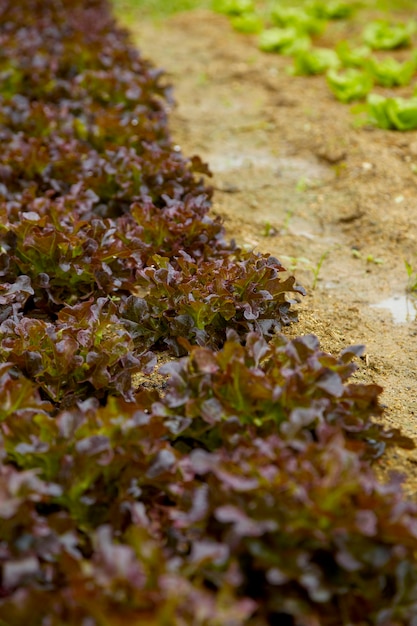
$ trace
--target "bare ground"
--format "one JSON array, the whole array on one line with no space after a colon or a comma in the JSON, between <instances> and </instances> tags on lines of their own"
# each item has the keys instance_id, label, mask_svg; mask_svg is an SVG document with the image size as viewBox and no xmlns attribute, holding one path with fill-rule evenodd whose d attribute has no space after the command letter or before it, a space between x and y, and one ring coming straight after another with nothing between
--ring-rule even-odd
<instances>
[{"instance_id":1,"label":"bare ground","mask_svg":"<svg viewBox=\"0 0 417 626\"><path fill-rule=\"evenodd\" d=\"M383 386L382 402L386 405L384 424L397 427L417 441L417 325L413 298L405 299L407 279L405 259L417 266L417 132L399 133L355 126L350 108L335 101L322 77L291 77L286 71L290 59L258 52L253 38L233 33L226 18L204 11L192 11L159 23L142 20L133 27L135 41L143 54L165 70L174 87L177 106L171 113L171 128L175 140L186 155L198 154L208 163L215 177L210 181L215 188L213 211L223 217L227 233L241 244L277 256L309 293L297 306L300 322L285 332L294 336L312 332L320 338L323 349L336 354L349 344L366 344L367 351L355 379ZM391 450L378 464L383 476L395 470L406 475L405 490L410 497L417 497L417 451ZM332 39L353 34L342 30L352 26L337 24L322 37L321 45L332 44ZM373 306L393 297L404 321L397 323L389 309ZM322 266L315 280L321 258Z\"/></svg>"}]
</instances>

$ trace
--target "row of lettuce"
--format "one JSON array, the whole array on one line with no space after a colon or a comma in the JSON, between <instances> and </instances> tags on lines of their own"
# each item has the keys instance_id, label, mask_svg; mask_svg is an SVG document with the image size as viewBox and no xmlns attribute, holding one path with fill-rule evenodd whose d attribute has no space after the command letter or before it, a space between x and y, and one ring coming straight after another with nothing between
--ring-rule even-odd
<instances>
[{"instance_id":1,"label":"row of lettuce","mask_svg":"<svg viewBox=\"0 0 417 626\"><path fill-rule=\"evenodd\" d=\"M209 216L211 192L200 176L208 170L198 157L186 158L171 140L166 120L172 96L162 74L141 57L113 20L105 0L23 0L18 3L0 0L0 216L0 626L112 626L142 624L158 626L377 625L409 626L417 613L417 506L404 499L397 485L380 485L370 464L390 445L413 446L400 432L384 429L374 420L382 414L379 386L351 381L362 347L348 348L336 358L322 351L314 335L288 341L279 330L296 319L289 299L304 293L292 277L281 279L281 263L271 256L245 252L226 240L221 222ZM167 363L152 376L161 354Z\"/></svg>"},{"instance_id":2,"label":"row of lettuce","mask_svg":"<svg viewBox=\"0 0 417 626\"><path fill-rule=\"evenodd\" d=\"M417 92L408 98L372 92L374 85L389 89L408 86L417 73L417 52L412 47L417 25L413 19L405 23L386 20L376 20L366 23L356 44L343 39L333 48L314 45L314 38L320 37L331 20L349 20L358 7L355 3L336 0L329 2L314 0L307 2L301 7L284 7L278 0L265 10L253 0L213 0L213 9L229 16L233 27L239 32L258 35L258 46L262 51L281 54L293 57L293 66L289 68L291 73L298 75L312 75L325 74L328 86L337 99L345 104L366 99L364 110L366 122L384 129L405 131L417 129ZM406 60L399 60L385 52L400 49L412 49Z\"/></svg>"}]
</instances>

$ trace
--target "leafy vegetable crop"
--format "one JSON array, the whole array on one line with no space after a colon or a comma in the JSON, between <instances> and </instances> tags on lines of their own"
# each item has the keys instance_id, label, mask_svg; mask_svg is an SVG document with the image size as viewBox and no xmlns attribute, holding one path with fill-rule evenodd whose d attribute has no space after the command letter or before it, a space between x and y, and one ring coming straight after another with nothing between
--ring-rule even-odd
<instances>
[{"instance_id":1,"label":"leafy vegetable crop","mask_svg":"<svg viewBox=\"0 0 417 626\"><path fill-rule=\"evenodd\" d=\"M265 29L259 36L258 43L260 50L267 52L278 52L287 55L294 55L309 48L311 44L310 37L306 34L301 34L297 28L290 26L286 27L273 27Z\"/></svg>"},{"instance_id":2,"label":"leafy vegetable crop","mask_svg":"<svg viewBox=\"0 0 417 626\"><path fill-rule=\"evenodd\" d=\"M250 12L254 11L254 4L253 0L213 0L213 10L231 16L238 16Z\"/></svg>"},{"instance_id":3,"label":"leafy vegetable crop","mask_svg":"<svg viewBox=\"0 0 417 626\"><path fill-rule=\"evenodd\" d=\"M390 129L403 131L412 130L417 128L417 97L407 98L393 97L391 98L382 96L378 94L369 94L367 101L367 108L369 120L377 126L384 129Z\"/></svg>"},{"instance_id":4,"label":"leafy vegetable crop","mask_svg":"<svg viewBox=\"0 0 417 626\"><path fill-rule=\"evenodd\" d=\"M408 60L399 60L394 57L375 56L372 51L387 51L411 46L413 36L417 28L413 20L406 23L394 23L384 20L370 21L363 30L363 45L352 45L349 41L341 40L335 45L335 49L320 46L319 38L331 20L343 20L352 18L354 12L360 5L337 0L330 2L313 1L307 2L301 7L287 7L277 2L265 7L263 3L247 2L217 0L212 4L215 9L230 16L233 27L240 32L258 34L258 47L264 52L281 54L293 57L293 65L287 72L296 75L326 74L328 86L339 101L346 103L366 98L375 85L390 88L409 85L416 72L415 54ZM389 98L386 106L373 93L368 108L368 121L382 128L402 130L414 129L413 114L414 98L407 102L403 99ZM389 113L384 112L385 106L391 109ZM399 118L396 112L402 109Z\"/></svg>"},{"instance_id":5,"label":"leafy vegetable crop","mask_svg":"<svg viewBox=\"0 0 417 626\"><path fill-rule=\"evenodd\" d=\"M330 0L325 2L321 0L313 0L312 2L307 4L308 10L314 15L322 19L331 20L336 20L349 18L355 10L355 3L350 2L346 2L342 0Z\"/></svg>"},{"instance_id":6,"label":"leafy vegetable crop","mask_svg":"<svg viewBox=\"0 0 417 626\"><path fill-rule=\"evenodd\" d=\"M319 34L325 29L325 22L316 18L310 11L299 8L288 8L282 7L278 4L272 8L270 16L273 23L281 27L294 27L300 32L304 32L312 35Z\"/></svg>"},{"instance_id":7,"label":"leafy vegetable crop","mask_svg":"<svg viewBox=\"0 0 417 626\"><path fill-rule=\"evenodd\" d=\"M328 85L338 100L345 103L365 98L372 88L373 84L372 77L366 72L353 68L349 68L342 72L330 69L326 74Z\"/></svg>"},{"instance_id":8,"label":"leafy vegetable crop","mask_svg":"<svg viewBox=\"0 0 417 626\"><path fill-rule=\"evenodd\" d=\"M376 83L385 87L404 86L409 84L416 70L416 64L414 60L405 61L402 63L391 57L389 57L379 61L374 58L370 58L368 62L368 70L373 77Z\"/></svg>"},{"instance_id":9,"label":"leafy vegetable crop","mask_svg":"<svg viewBox=\"0 0 417 626\"><path fill-rule=\"evenodd\" d=\"M340 67L340 59L335 51L327 48L312 48L312 49L301 52L295 56L293 70L296 75L311 75L324 73L330 69L336 69Z\"/></svg>"},{"instance_id":10,"label":"leafy vegetable crop","mask_svg":"<svg viewBox=\"0 0 417 626\"><path fill-rule=\"evenodd\" d=\"M234 29L239 32L250 34L255 34L260 33L263 29L263 22L262 18L255 13L244 13L244 14L231 17L231 23Z\"/></svg>"},{"instance_id":11,"label":"leafy vegetable crop","mask_svg":"<svg viewBox=\"0 0 417 626\"><path fill-rule=\"evenodd\" d=\"M381 486L370 465L390 445L410 447L414 444L396 430L386 430L373 419L381 415L380 387L351 382L362 347L355 346L334 357L322 351L314 335L288 340L280 332L296 318L291 299L304 293L275 257L245 252L225 240L222 224L209 216L211 192L200 175L210 173L198 157L186 158L171 141L166 112L172 94L161 72L145 62L113 20L103 0L26 0L16 3L0 0L0 137L0 475L0 626L112 626L142 624L153 626L266 626L277 624L308 626L388 625L411 626L417 610L417 507L403 500L397 485ZM228 3L228 11L239 15L249 3ZM151 375L160 360L159 379Z\"/></svg>"},{"instance_id":12,"label":"leafy vegetable crop","mask_svg":"<svg viewBox=\"0 0 417 626\"><path fill-rule=\"evenodd\" d=\"M416 27L414 22L409 22L407 25L399 23L393 24L382 20L372 22L366 26L363 32L363 39L366 45L376 50L390 50L410 45L411 41L411 36Z\"/></svg>"},{"instance_id":13,"label":"leafy vegetable crop","mask_svg":"<svg viewBox=\"0 0 417 626\"><path fill-rule=\"evenodd\" d=\"M367 46L357 46L352 48L347 41L343 40L336 45L336 51L344 67L362 67L365 65L371 54L371 49Z\"/></svg>"}]
</instances>

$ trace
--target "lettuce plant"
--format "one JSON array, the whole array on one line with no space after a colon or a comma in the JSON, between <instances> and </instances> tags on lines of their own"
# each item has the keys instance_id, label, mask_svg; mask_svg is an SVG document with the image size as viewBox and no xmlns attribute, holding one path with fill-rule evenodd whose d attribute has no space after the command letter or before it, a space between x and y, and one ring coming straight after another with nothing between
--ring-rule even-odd
<instances>
[{"instance_id":1,"label":"lettuce plant","mask_svg":"<svg viewBox=\"0 0 417 626\"><path fill-rule=\"evenodd\" d=\"M342 72L330 69L326 76L328 85L338 100L345 103L348 103L354 100L359 100L365 98L372 88L373 84L372 77L366 72L353 68L349 68Z\"/></svg>"},{"instance_id":2,"label":"lettuce plant","mask_svg":"<svg viewBox=\"0 0 417 626\"><path fill-rule=\"evenodd\" d=\"M255 7L253 0L213 0L212 7L214 11L225 14L231 16L238 16L246 14L254 11Z\"/></svg>"},{"instance_id":3,"label":"lettuce plant","mask_svg":"<svg viewBox=\"0 0 417 626\"><path fill-rule=\"evenodd\" d=\"M371 49L367 46L359 46L352 48L347 41L343 40L338 42L335 49L344 67L360 68L364 66L369 58L371 54Z\"/></svg>"},{"instance_id":4,"label":"lettuce plant","mask_svg":"<svg viewBox=\"0 0 417 626\"><path fill-rule=\"evenodd\" d=\"M216 442L224 441L224 436L213 437L215 431L231 433L241 425L255 426L261 433L279 432L281 437L290 441L298 440L301 446L325 423L339 427L345 434L349 445L357 451L362 445L365 454L377 457L391 441L409 448L413 446L411 441L401 437L398 431L385 431L371 420L382 411L377 400L382 388L374 385L346 385L347 380L355 370L354 357L361 354L363 348L359 346L346 349L337 359L321 351L316 337L306 336L289 342L281 335L268 344L258 335L250 333L245 346L239 345L231 333L222 350L214 354L205 348L193 348L189 357L181 362L165 366L163 370L173 376L163 403L175 414L183 414L192 421L182 435L190 440L194 438L202 445L209 448Z\"/></svg>"},{"instance_id":5,"label":"lettuce plant","mask_svg":"<svg viewBox=\"0 0 417 626\"><path fill-rule=\"evenodd\" d=\"M315 17L308 11L304 9L294 7L288 8L277 5L273 7L269 17L274 25L281 27L291 27L295 28L299 31L312 35L316 35L322 33L325 27L325 22Z\"/></svg>"},{"instance_id":6,"label":"lettuce plant","mask_svg":"<svg viewBox=\"0 0 417 626\"><path fill-rule=\"evenodd\" d=\"M396 49L402 47L409 46L411 42L411 37L415 29L415 23L411 22L404 24L400 23L392 24L383 20L380 20L369 23L363 30L363 39L366 45L375 50L385 50Z\"/></svg>"},{"instance_id":7,"label":"lettuce plant","mask_svg":"<svg viewBox=\"0 0 417 626\"><path fill-rule=\"evenodd\" d=\"M301 52L294 57L293 73L297 75L308 75L321 74L326 72L330 69L337 69L341 64L338 56L334 50L326 48L312 48L312 49Z\"/></svg>"},{"instance_id":8,"label":"lettuce plant","mask_svg":"<svg viewBox=\"0 0 417 626\"><path fill-rule=\"evenodd\" d=\"M28 317L23 317L18 321L7 320L1 325L0 332L1 345L0 354L3 360L12 363L28 377L37 383L44 395L56 403L73 403L75 399L85 398L87 394L102 396L110 391L119 392L127 398L131 397L131 374L140 370L151 371L153 359L149 354L142 361L133 355L133 346L132 339L123 325L116 315L116 306L105 298L100 298L94 303L92 299L79 304L61 309L56 323Z\"/></svg>"},{"instance_id":9,"label":"lettuce plant","mask_svg":"<svg viewBox=\"0 0 417 626\"><path fill-rule=\"evenodd\" d=\"M416 64L414 60L403 61L402 63L391 57L380 60L371 57L367 62L366 66L376 83L385 87L404 86L409 84L416 70Z\"/></svg>"},{"instance_id":10,"label":"lettuce plant","mask_svg":"<svg viewBox=\"0 0 417 626\"><path fill-rule=\"evenodd\" d=\"M355 9L355 4L351 2L346 2L342 0L331 0L324 2L321 0L314 0L307 4L307 11L320 19L329 20L350 18Z\"/></svg>"},{"instance_id":11,"label":"lettuce plant","mask_svg":"<svg viewBox=\"0 0 417 626\"><path fill-rule=\"evenodd\" d=\"M284 294L293 293L304 294L303 288L295 284L293 276L281 281L279 274L284 269L274 257L257 256L251 254L242 254L234 261L225 259L197 264L189 259L178 260L177 269L164 258L154 258L154 265L139 272L136 285L142 292L141 297L132 296L121 302L120 313L139 345L150 347L160 342L178 353L184 352L179 343L179 338L185 338L193 343L215 347L224 343L227 329L233 329L243 338L248 331L257 331L269 337L295 319Z\"/></svg>"},{"instance_id":12,"label":"lettuce plant","mask_svg":"<svg viewBox=\"0 0 417 626\"><path fill-rule=\"evenodd\" d=\"M231 18L231 24L234 29L239 32L249 34L257 34L261 32L264 27L264 23L262 17L261 17L255 13L245 13Z\"/></svg>"},{"instance_id":13,"label":"lettuce plant","mask_svg":"<svg viewBox=\"0 0 417 626\"><path fill-rule=\"evenodd\" d=\"M273 27L266 29L260 33L258 41L259 48L263 51L268 52L275 52L287 55L293 55L309 48L311 44L310 36L300 32L296 27Z\"/></svg>"},{"instance_id":14,"label":"lettuce plant","mask_svg":"<svg viewBox=\"0 0 417 626\"><path fill-rule=\"evenodd\" d=\"M380 128L404 131L417 129L417 97L408 98L394 97L385 97L378 94L369 94L367 101L367 109L369 121Z\"/></svg>"}]
</instances>

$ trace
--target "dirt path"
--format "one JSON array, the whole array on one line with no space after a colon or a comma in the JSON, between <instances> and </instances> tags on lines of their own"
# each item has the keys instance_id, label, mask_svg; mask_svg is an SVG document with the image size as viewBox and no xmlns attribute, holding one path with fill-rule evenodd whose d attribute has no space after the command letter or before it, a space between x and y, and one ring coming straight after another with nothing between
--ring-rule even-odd
<instances>
[{"instance_id":1,"label":"dirt path","mask_svg":"<svg viewBox=\"0 0 417 626\"><path fill-rule=\"evenodd\" d=\"M349 344L365 343L368 351L355 378L384 386L383 402L387 405L384 421L417 439L417 324L413 302L404 300L407 278L404 262L405 258L417 266L417 164L417 132L399 133L354 127L351 110L334 100L322 77L289 77L285 70L289 59L258 52L252 38L234 33L225 19L204 10L176 16L159 25L145 20L134 27L135 40L144 55L167 71L178 105L172 113L171 126L175 140L186 155L198 154L208 162L214 174L214 211L223 216L227 232L241 244L276 255L309 292L298 306L300 322L289 331L297 335L312 332L319 336L324 349L336 353ZM394 451L381 461L383 471L398 470L407 473L406 493L417 497L417 452ZM396 324L390 310L374 306L392 297L406 320ZM315 290L313 274L323 259Z\"/></svg>"}]
</instances>

